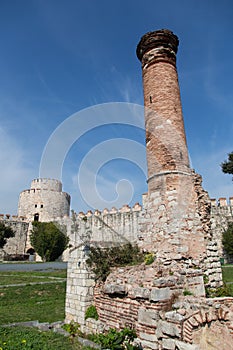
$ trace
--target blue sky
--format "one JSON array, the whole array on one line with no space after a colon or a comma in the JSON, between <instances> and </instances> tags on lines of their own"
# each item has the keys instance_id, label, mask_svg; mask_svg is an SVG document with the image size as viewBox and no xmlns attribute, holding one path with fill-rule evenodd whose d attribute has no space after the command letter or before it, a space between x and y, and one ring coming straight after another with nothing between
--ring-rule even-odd
<instances>
[{"instance_id":1,"label":"blue sky","mask_svg":"<svg viewBox=\"0 0 233 350\"><path fill-rule=\"evenodd\" d=\"M233 4L231 0L216 1L180 0L163 2L155 0L142 1L134 0L115 1L47 0L0 0L0 41L1 45L0 66L0 162L1 166L0 179L0 212L13 214L17 212L18 193L30 186L31 180L38 177L41 158L46 145L52 133L70 116L94 105L112 102L125 102L143 105L143 96L140 64L135 53L136 47L142 35L149 31L168 28L178 35L180 42L178 53L178 69L184 118L191 162L194 169L203 176L203 182L211 197L228 197L233 195L231 176L222 173L219 165L233 149L232 141L233 127L233 67L232 63L233 49ZM77 211L90 209L90 202L86 203L81 196L77 180L80 163L85 155L96 146L110 139L130 139L142 144L144 136L142 130L125 125L103 125L91 130L74 143L65 157L62 172L63 189L72 195L72 208ZM128 199L124 197L124 187L133 188L130 203L141 201L141 193L146 191L145 173L130 158L119 160L116 155L116 160L108 161L98 170L97 185L98 191L111 202L116 196L115 184L122 179L129 179L131 185L125 181L122 186L122 204ZM90 185L84 175L82 192L89 189ZM59 156L55 150L55 158Z\"/></svg>"}]
</instances>

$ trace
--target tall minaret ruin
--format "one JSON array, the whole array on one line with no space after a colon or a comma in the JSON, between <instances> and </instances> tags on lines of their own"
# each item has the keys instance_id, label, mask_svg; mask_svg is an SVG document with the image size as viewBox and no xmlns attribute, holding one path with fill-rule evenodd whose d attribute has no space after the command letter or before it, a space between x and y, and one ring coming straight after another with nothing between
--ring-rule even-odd
<instances>
[{"instance_id":1,"label":"tall minaret ruin","mask_svg":"<svg viewBox=\"0 0 233 350\"><path fill-rule=\"evenodd\" d=\"M178 78L176 67L176 56L179 40L170 30L163 29L145 34L141 39L137 47L137 56L141 62L143 79L145 112L146 139L148 172L148 192L144 205L145 213L141 224L142 241L141 245L146 249L154 251L158 259L162 261L189 261L202 264L206 257L207 247L211 239L210 224L210 202L207 192L203 190L201 176L195 173L190 167L182 111Z\"/></svg>"},{"instance_id":2,"label":"tall minaret ruin","mask_svg":"<svg viewBox=\"0 0 233 350\"><path fill-rule=\"evenodd\" d=\"M160 178L172 174L190 175L189 159L184 128L179 86L176 65L176 57L179 41L176 35L168 30L157 30L159 31L149 32L142 37L137 47L137 56L142 64L142 68L144 92L144 104L146 108L145 114L146 134L146 141L148 160L148 189L149 193L158 188L161 184Z\"/></svg>"}]
</instances>

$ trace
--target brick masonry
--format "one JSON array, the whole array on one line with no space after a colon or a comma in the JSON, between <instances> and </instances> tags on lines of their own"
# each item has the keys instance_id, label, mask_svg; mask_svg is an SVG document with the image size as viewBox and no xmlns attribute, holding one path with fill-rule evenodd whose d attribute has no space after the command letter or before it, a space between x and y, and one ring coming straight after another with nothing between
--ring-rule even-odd
<instances>
[{"instance_id":1,"label":"brick masonry","mask_svg":"<svg viewBox=\"0 0 233 350\"><path fill-rule=\"evenodd\" d=\"M93 277L89 275L86 281L68 282L79 287L85 283L92 286L91 297L86 304L80 303L82 310L77 313L74 306L71 312L67 306L66 316L68 321L73 317L82 324L83 330L90 331L112 327L120 329L126 326L135 328L139 341L144 348L155 349L182 350L212 349L219 348L220 344L222 349L233 349L233 323L232 304L233 298L220 298L209 300L205 298L204 275L208 280L208 286L214 288L222 286L222 276L217 246L211 226L211 202L207 193L202 187L201 177L190 169L182 115L176 66L176 56L178 45L178 38L168 29L149 33L143 36L137 48L137 55L142 63L144 90L147 156L148 166L148 194L143 196L143 209L138 213L136 241L143 250L153 252L156 258L153 264L114 269L105 282L92 285ZM83 312L91 302L96 306L99 316L99 322L83 323ZM90 238L94 236L91 224L96 218L95 214L91 222L89 217L85 218ZM72 304L78 296L74 292L67 295L67 305ZM69 266L71 279L78 260L74 260ZM115 244L119 237L113 235Z\"/></svg>"}]
</instances>

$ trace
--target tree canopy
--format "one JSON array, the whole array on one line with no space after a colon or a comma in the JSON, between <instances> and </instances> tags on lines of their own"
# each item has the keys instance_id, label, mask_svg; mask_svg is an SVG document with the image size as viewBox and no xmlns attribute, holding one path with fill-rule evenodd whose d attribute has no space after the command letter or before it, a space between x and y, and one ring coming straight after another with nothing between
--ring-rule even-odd
<instances>
[{"instance_id":1,"label":"tree canopy","mask_svg":"<svg viewBox=\"0 0 233 350\"><path fill-rule=\"evenodd\" d=\"M37 254L41 257L43 261L55 261L63 252L67 248L69 240L66 233L62 232L61 228L60 228L52 222L46 223L48 222L33 222L33 228L31 232L30 239L31 243Z\"/></svg>"},{"instance_id":2,"label":"tree canopy","mask_svg":"<svg viewBox=\"0 0 233 350\"><path fill-rule=\"evenodd\" d=\"M229 223L228 226L227 230L224 231L222 237L222 243L225 251L228 255L233 256L233 223Z\"/></svg>"},{"instance_id":3,"label":"tree canopy","mask_svg":"<svg viewBox=\"0 0 233 350\"><path fill-rule=\"evenodd\" d=\"M15 236L15 234L11 227L5 225L4 223L0 222L0 248L3 248L4 246L7 242L8 238L10 238Z\"/></svg>"},{"instance_id":4,"label":"tree canopy","mask_svg":"<svg viewBox=\"0 0 233 350\"><path fill-rule=\"evenodd\" d=\"M225 161L221 163L221 166L222 170L224 173L233 174L233 152L232 152L228 154L228 160L225 160Z\"/></svg>"}]
</instances>

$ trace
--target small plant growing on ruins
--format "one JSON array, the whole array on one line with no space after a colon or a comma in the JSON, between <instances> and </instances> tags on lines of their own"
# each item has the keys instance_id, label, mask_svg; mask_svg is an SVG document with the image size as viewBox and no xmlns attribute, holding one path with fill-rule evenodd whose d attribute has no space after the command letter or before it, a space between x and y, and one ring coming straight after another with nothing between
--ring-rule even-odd
<instances>
[{"instance_id":1,"label":"small plant growing on ruins","mask_svg":"<svg viewBox=\"0 0 233 350\"><path fill-rule=\"evenodd\" d=\"M203 280L205 285L209 283L209 280L208 276L204 275L203 278Z\"/></svg>"},{"instance_id":2,"label":"small plant growing on ruins","mask_svg":"<svg viewBox=\"0 0 233 350\"><path fill-rule=\"evenodd\" d=\"M96 280L100 280L105 281L112 267L131 265L135 265L143 262L143 255L139 250L138 246L134 246L129 243L124 245L101 249L100 247L90 247L89 257L86 262L87 264L95 275Z\"/></svg>"},{"instance_id":3,"label":"small plant growing on ruins","mask_svg":"<svg viewBox=\"0 0 233 350\"><path fill-rule=\"evenodd\" d=\"M229 287L229 286L224 283L222 287L214 288L207 288L205 289L206 293L206 297L210 298L219 297L231 296L232 297L233 295L232 291Z\"/></svg>"},{"instance_id":4,"label":"small plant growing on ruins","mask_svg":"<svg viewBox=\"0 0 233 350\"><path fill-rule=\"evenodd\" d=\"M183 294L185 296L190 296L194 294L190 291L186 289L184 289Z\"/></svg>"},{"instance_id":5,"label":"small plant growing on ruins","mask_svg":"<svg viewBox=\"0 0 233 350\"><path fill-rule=\"evenodd\" d=\"M145 264L148 265L152 264L154 262L155 258L153 253L146 253L144 259Z\"/></svg>"},{"instance_id":6,"label":"small plant growing on ruins","mask_svg":"<svg viewBox=\"0 0 233 350\"><path fill-rule=\"evenodd\" d=\"M136 337L136 333L133 329L127 328L122 329L124 330L118 331L116 329L110 328L107 333L103 334L100 334L92 335L92 340L98 344L100 344L102 348L106 349L117 350L121 350L125 349L130 350L136 350L140 347L133 345L133 342Z\"/></svg>"},{"instance_id":7,"label":"small plant growing on ruins","mask_svg":"<svg viewBox=\"0 0 233 350\"><path fill-rule=\"evenodd\" d=\"M70 338L72 339L77 336L80 336L81 335L80 326L77 322L75 322L72 320L71 322L63 325L62 327L64 330L70 334Z\"/></svg>"},{"instance_id":8,"label":"small plant growing on ruins","mask_svg":"<svg viewBox=\"0 0 233 350\"><path fill-rule=\"evenodd\" d=\"M99 319L98 313L96 307L94 305L90 305L87 309L85 313L85 319L91 318L97 320Z\"/></svg>"}]
</instances>

